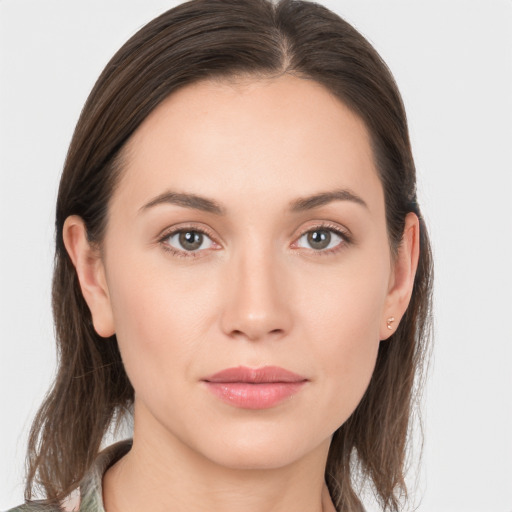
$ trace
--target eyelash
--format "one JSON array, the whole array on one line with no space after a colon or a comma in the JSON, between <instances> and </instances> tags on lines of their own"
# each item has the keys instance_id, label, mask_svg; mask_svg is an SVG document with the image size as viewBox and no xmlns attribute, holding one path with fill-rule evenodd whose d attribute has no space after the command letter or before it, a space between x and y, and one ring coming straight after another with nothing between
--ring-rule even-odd
<instances>
[{"instance_id":1,"label":"eyelash","mask_svg":"<svg viewBox=\"0 0 512 512\"><path fill-rule=\"evenodd\" d=\"M310 227L299 235L293 245L296 245L301 238L309 233L316 231L328 231L340 237L343 240L333 248L322 250L309 249L319 256L323 256L335 254L341 250L347 245L352 244L352 238L348 233L338 227L325 223ZM201 250L189 251L176 249L166 242L171 236L188 231L204 234L216 244L214 238L210 232L203 228L199 227L185 227L165 232L158 240L163 249L174 256L186 258L193 258L200 257Z\"/></svg>"}]
</instances>

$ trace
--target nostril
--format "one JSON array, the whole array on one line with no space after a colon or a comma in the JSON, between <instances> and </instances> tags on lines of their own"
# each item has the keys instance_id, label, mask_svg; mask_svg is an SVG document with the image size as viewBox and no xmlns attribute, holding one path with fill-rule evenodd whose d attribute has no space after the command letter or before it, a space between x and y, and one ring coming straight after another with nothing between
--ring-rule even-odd
<instances>
[{"instance_id":1,"label":"nostril","mask_svg":"<svg viewBox=\"0 0 512 512\"><path fill-rule=\"evenodd\" d=\"M231 336L234 338L245 338L251 341L255 341L260 340L266 338L274 338L279 337L283 335L285 331L284 329L278 328L266 331L263 329L261 330L257 328L249 328L245 330L236 329L231 331Z\"/></svg>"}]
</instances>

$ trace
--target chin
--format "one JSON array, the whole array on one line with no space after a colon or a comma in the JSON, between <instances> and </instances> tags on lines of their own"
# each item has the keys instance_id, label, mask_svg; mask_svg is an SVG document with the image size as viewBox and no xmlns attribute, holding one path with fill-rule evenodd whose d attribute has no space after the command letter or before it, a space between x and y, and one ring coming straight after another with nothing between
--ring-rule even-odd
<instances>
[{"instance_id":1,"label":"chin","mask_svg":"<svg viewBox=\"0 0 512 512\"><path fill-rule=\"evenodd\" d=\"M238 433L232 431L223 435L203 439L198 448L203 455L216 465L235 470L268 470L286 467L304 458L319 452L325 452L326 457L330 442L331 436L318 438L314 436L309 438L301 429L297 428L295 432L283 429L276 430L268 427L264 432L259 429L244 429Z\"/></svg>"},{"instance_id":2,"label":"chin","mask_svg":"<svg viewBox=\"0 0 512 512\"><path fill-rule=\"evenodd\" d=\"M209 458L213 462L219 466L234 470L269 470L282 468L290 465L305 456L297 447L285 449L274 446L261 447L259 442L257 446L240 448L234 447L230 450L219 453L212 453Z\"/></svg>"}]
</instances>

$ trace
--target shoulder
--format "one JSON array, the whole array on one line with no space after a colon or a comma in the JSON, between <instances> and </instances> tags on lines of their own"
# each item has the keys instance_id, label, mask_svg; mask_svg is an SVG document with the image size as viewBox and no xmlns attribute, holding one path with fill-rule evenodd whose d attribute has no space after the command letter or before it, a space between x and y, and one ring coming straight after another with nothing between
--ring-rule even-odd
<instances>
[{"instance_id":1,"label":"shoulder","mask_svg":"<svg viewBox=\"0 0 512 512\"><path fill-rule=\"evenodd\" d=\"M42 502L34 501L8 510L5 512L62 512L62 509L57 506L53 506L41 503Z\"/></svg>"},{"instance_id":2,"label":"shoulder","mask_svg":"<svg viewBox=\"0 0 512 512\"><path fill-rule=\"evenodd\" d=\"M102 479L105 472L108 468L128 452L132 446L132 440L129 439L115 443L104 449L97 457L93 465L84 477L79 488L79 498L77 502L64 500L62 508L57 505L49 505L44 503L44 501L33 501L5 511L6 512L65 512L71 510L81 512L104 512L102 496Z\"/></svg>"}]
</instances>

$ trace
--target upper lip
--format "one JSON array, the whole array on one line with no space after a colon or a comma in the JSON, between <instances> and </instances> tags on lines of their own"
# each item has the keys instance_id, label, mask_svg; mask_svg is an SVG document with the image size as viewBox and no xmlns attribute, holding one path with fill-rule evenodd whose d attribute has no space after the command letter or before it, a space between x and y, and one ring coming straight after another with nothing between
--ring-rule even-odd
<instances>
[{"instance_id":1,"label":"upper lip","mask_svg":"<svg viewBox=\"0 0 512 512\"><path fill-rule=\"evenodd\" d=\"M220 371L202 380L214 383L233 383L237 382L252 383L285 383L302 382L307 380L306 378L283 368L275 366L267 366L259 368L252 368L241 366L229 368Z\"/></svg>"}]
</instances>

